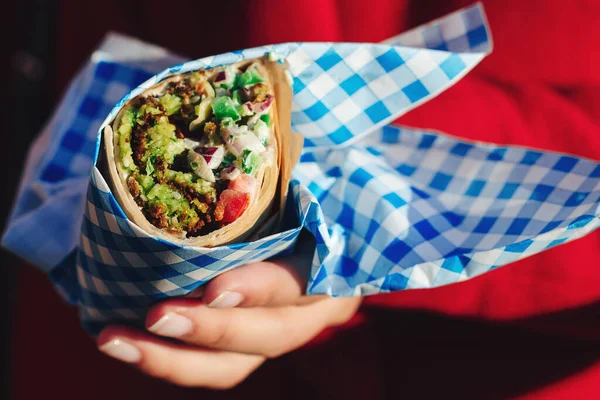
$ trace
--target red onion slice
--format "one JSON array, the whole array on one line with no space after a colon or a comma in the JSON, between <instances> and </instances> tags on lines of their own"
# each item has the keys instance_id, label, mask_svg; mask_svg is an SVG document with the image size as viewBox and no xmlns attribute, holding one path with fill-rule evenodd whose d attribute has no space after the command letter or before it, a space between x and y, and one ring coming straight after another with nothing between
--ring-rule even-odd
<instances>
[{"instance_id":1,"label":"red onion slice","mask_svg":"<svg viewBox=\"0 0 600 400\"><path fill-rule=\"evenodd\" d=\"M248 131L248 127L244 125L240 126L234 125L229 125L220 130L221 136L225 143L229 143L233 141L236 137L244 134Z\"/></svg>"},{"instance_id":2,"label":"red onion slice","mask_svg":"<svg viewBox=\"0 0 600 400\"><path fill-rule=\"evenodd\" d=\"M257 136L250 132L249 132L242 135L234 137L231 143L227 143L228 150L232 153L238 158L246 149L259 153L264 152L265 148L257 137Z\"/></svg>"},{"instance_id":3,"label":"red onion slice","mask_svg":"<svg viewBox=\"0 0 600 400\"><path fill-rule=\"evenodd\" d=\"M221 163L224 157L225 152L224 150L224 146L211 146L207 147L201 147L194 149L195 152L202 155L211 169L216 169Z\"/></svg>"},{"instance_id":4,"label":"red onion slice","mask_svg":"<svg viewBox=\"0 0 600 400\"><path fill-rule=\"evenodd\" d=\"M267 97L264 101L252 104L252 108L253 112L258 113L265 111L269 108L274 98L273 96L269 95L267 95Z\"/></svg>"},{"instance_id":5,"label":"red onion slice","mask_svg":"<svg viewBox=\"0 0 600 400\"><path fill-rule=\"evenodd\" d=\"M214 83L218 83L226 80L226 72L224 71L220 71L216 76L214 80Z\"/></svg>"}]
</instances>

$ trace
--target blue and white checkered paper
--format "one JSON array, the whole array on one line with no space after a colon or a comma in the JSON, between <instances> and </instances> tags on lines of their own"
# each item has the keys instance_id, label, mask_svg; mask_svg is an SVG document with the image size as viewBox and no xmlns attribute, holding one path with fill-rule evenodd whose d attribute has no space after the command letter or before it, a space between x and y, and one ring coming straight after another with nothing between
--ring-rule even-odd
<instances>
[{"instance_id":1,"label":"blue and white checkered paper","mask_svg":"<svg viewBox=\"0 0 600 400\"><path fill-rule=\"evenodd\" d=\"M55 116L31 151L21 190L2 244L47 272L66 298L80 307L84 327L95 334L107 323L122 322L141 323L149 305L164 298L186 294L226 270L292 250L302 228L309 231L317 238L307 294L325 293L335 296L364 295L412 288L433 287L463 280L585 234L598 227L600 211L600 164L574 157L526 149L468 143L437 133L405 129L386 124L454 84L491 50L491 41L481 6L474 6L378 44L324 43L288 43L240 51L188 62L150 45L112 35L73 82ZM292 124L306 139L303 157L294 170L287 221L292 228L257 241L207 249L180 247L149 236L126 218L95 165L99 144L98 131L113 118L126 100L171 74L262 56L273 51L287 58L294 81ZM163 67L176 64L154 76Z\"/></svg>"}]
</instances>

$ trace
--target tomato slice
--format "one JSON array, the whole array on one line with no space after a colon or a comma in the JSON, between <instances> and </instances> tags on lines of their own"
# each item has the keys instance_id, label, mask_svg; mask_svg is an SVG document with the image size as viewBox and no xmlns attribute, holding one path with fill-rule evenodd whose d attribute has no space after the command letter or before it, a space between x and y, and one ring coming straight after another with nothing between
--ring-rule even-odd
<instances>
[{"instance_id":1,"label":"tomato slice","mask_svg":"<svg viewBox=\"0 0 600 400\"><path fill-rule=\"evenodd\" d=\"M226 189L221 194L219 200L223 207L224 211L222 222L227 223L233 222L240 217L240 216L247 208L250 202L250 195L236 190Z\"/></svg>"},{"instance_id":2,"label":"tomato slice","mask_svg":"<svg viewBox=\"0 0 600 400\"><path fill-rule=\"evenodd\" d=\"M229 189L244 193L248 193L252 197L256 189L257 180L251 175L247 174L242 174L237 178L230 183L228 189Z\"/></svg>"}]
</instances>

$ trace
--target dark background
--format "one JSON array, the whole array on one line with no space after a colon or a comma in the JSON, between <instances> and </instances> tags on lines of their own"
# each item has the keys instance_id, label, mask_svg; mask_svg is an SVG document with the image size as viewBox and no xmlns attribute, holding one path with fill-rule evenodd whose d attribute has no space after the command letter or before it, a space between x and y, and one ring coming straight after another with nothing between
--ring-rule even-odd
<instances>
[{"instance_id":1,"label":"dark background","mask_svg":"<svg viewBox=\"0 0 600 400\"><path fill-rule=\"evenodd\" d=\"M3 131L5 136L2 155L0 159L1 181L2 195L0 199L0 231L3 232L16 193L28 147L43 127L72 77L98 45L108 31L116 31L132 35L163 46L187 57L184 44L174 40L178 35L198 35L198 26L187 25L188 32L180 30L171 33L153 29L146 29L142 23L133 23L126 15L138 15L136 21L155 20L162 18L176 18L179 11L164 7L164 2L134 0L119 2L91 2L75 0L52 1L40 0L21 0L17 2L6 2L3 8L4 21L0 25L0 37L4 38L0 76L5 77L6 89L2 110ZM11 320L15 315L15 293L20 275L41 275L36 270L19 271L24 264L15 257L0 249L0 313L2 320L0 327L0 366L4 372L0 377L0 399L9 398L11 375L11 336L18 333L11 331ZM210 29L225 25L225 21L240 20L245 13L244 2L233 0L221 0L216 4L203 6L209 13L211 8L218 8L204 27ZM230 35L224 30L218 40L201 40L194 55L199 57L223 52L246 46L243 37ZM198 2L182 0L177 2L181 8L198 9ZM99 15L115 15L114 19L98 18Z\"/></svg>"},{"instance_id":2,"label":"dark background","mask_svg":"<svg viewBox=\"0 0 600 400\"><path fill-rule=\"evenodd\" d=\"M52 94L58 89L48 77L55 75L56 64L51 61L56 39L57 2L24 0L17 2L6 2L3 6L3 21L0 25L0 37L4 38L3 43L3 59L0 63L1 73L8 91L4 96L2 111L3 131L4 136L2 156L0 160L2 195L0 199L0 231L4 231L5 222L14 198L27 148L42 126L56 101ZM0 282L0 314L2 318L0 329L0 360L3 372L0 387L0 398L8 398L11 378L10 370L11 348L10 343L13 300L18 275L17 260L2 249L0 253L0 268L2 268Z\"/></svg>"},{"instance_id":3,"label":"dark background","mask_svg":"<svg viewBox=\"0 0 600 400\"><path fill-rule=\"evenodd\" d=\"M17 2L5 2L3 8L4 21L0 25L0 37L4 38L0 73L7 85L8 93L5 93L2 110L3 131L5 138L0 159L1 180L2 195L0 199L0 231L3 232L17 189L28 147L38 134L57 103L69 79L89 54L111 24L99 22L95 27L91 26L87 36L73 36L69 38L77 44L63 61L58 58L60 38L71 35L69 29L59 29L59 23L66 9L75 10L80 7L81 17L93 22L94 7L87 7L86 2L31 0L21 0ZM0 250L1 277L0 282L0 313L2 320L0 327L0 358L1 366L0 399L9 398L11 377L11 335L11 321L15 307L14 297L21 262L6 251ZM128 2L132 9L143 7L140 2Z\"/></svg>"}]
</instances>

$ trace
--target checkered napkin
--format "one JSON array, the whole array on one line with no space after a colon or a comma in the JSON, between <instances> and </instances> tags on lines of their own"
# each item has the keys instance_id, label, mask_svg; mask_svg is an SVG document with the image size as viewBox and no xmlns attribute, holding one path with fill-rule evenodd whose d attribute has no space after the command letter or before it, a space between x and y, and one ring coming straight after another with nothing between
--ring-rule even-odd
<instances>
[{"instance_id":1,"label":"checkered napkin","mask_svg":"<svg viewBox=\"0 0 600 400\"><path fill-rule=\"evenodd\" d=\"M141 323L148 306L163 298L185 295L222 272L247 263L291 251L304 228L317 238L307 293L325 293L335 296L363 295L404 289L437 286L462 280L586 234L599 225L600 167L597 163L568 156L525 149L466 143L440 134L389 126L390 121L443 91L472 69L491 49L491 41L482 8L478 4L378 44L342 43L288 43L239 51L187 62L161 49L121 36L111 35L75 79L52 120L32 148L20 191L2 245L46 271L64 296L79 307L85 329L94 334L109 322ZM256 241L208 249L177 246L150 236L127 219L95 165L99 147L98 133L115 116L124 102L171 74L236 62L242 59L258 57L271 52L286 58L293 81L292 128L306 137L303 155L293 174L290 201L286 210L287 227L280 233Z\"/></svg>"}]
</instances>

